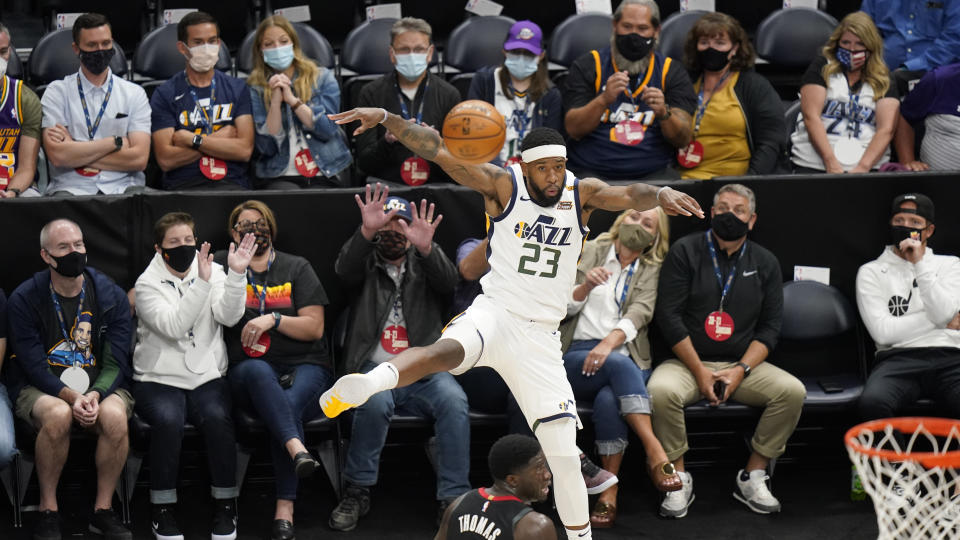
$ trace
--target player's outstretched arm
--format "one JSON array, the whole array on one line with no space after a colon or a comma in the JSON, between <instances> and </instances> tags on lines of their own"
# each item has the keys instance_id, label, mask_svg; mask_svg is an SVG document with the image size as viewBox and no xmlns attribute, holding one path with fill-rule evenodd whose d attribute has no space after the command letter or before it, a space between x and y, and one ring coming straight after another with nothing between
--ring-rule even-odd
<instances>
[{"instance_id":1,"label":"player's outstretched arm","mask_svg":"<svg viewBox=\"0 0 960 540\"><path fill-rule=\"evenodd\" d=\"M644 211L660 205L668 215L678 215L704 217L703 211L695 199L686 194L668 187L659 187L642 183L638 183L625 186L611 186L596 178L587 178L580 181L580 191L582 204L585 210L600 209L615 211L621 211L629 208Z\"/></svg>"},{"instance_id":2,"label":"player's outstretched arm","mask_svg":"<svg viewBox=\"0 0 960 540\"><path fill-rule=\"evenodd\" d=\"M507 188L507 195L512 187L509 173L503 169L490 164L467 164L456 159L444 148L440 134L433 128L405 120L398 115L387 113L383 108L358 108L328 116L338 124L347 124L358 120L361 125L353 132L354 137L381 123L405 146L422 158L435 162L458 183L471 188L491 198L496 198L499 190L497 184L501 183L500 189Z\"/></svg>"}]
</instances>

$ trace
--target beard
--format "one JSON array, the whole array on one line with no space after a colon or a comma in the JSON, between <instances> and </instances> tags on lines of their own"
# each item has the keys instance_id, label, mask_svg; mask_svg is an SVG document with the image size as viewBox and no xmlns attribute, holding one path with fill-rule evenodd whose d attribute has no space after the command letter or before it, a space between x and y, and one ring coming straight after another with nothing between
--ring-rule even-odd
<instances>
[{"instance_id":1,"label":"beard","mask_svg":"<svg viewBox=\"0 0 960 540\"><path fill-rule=\"evenodd\" d=\"M525 178L527 190L532 201L543 207L553 207L562 198L564 186L560 185L556 195L549 197L531 181Z\"/></svg>"},{"instance_id":2,"label":"beard","mask_svg":"<svg viewBox=\"0 0 960 540\"><path fill-rule=\"evenodd\" d=\"M649 55L639 60L633 61L629 60L620 53L616 46L616 34L613 34L610 39L611 53L618 68L622 71L626 70L630 76L637 76L647 68L647 64L650 58Z\"/></svg>"}]
</instances>

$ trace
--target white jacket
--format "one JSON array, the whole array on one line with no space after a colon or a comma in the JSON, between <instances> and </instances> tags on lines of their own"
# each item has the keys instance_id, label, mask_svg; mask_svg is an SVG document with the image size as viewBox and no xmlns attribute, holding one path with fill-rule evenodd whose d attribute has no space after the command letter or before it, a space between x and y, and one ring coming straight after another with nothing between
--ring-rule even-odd
<instances>
[{"instance_id":1,"label":"white jacket","mask_svg":"<svg viewBox=\"0 0 960 540\"><path fill-rule=\"evenodd\" d=\"M892 246L887 246L879 258L864 265L859 269L856 280L856 293L859 312L878 350L914 347L960 347L960 332L945 327L960 310L960 259L953 256L935 255L928 246L923 257L916 265L896 255Z\"/></svg>"},{"instance_id":2,"label":"white jacket","mask_svg":"<svg viewBox=\"0 0 960 540\"><path fill-rule=\"evenodd\" d=\"M227 369L227 356L222 334L222 325L232 326L240 320L245 311L246 277L229 269L226 276L221 266L214 262L209 283L198 278L196 258L183 281L167 269L159 253L155 255L136 283L136 310L138 317L137 342L133 358L134 380L159 383L189 390L224 375ZM199 354L199 362L188 369L187 352L195 346ZM189 336L192 328L193 341Z\"/></svg>"}]
</instances>

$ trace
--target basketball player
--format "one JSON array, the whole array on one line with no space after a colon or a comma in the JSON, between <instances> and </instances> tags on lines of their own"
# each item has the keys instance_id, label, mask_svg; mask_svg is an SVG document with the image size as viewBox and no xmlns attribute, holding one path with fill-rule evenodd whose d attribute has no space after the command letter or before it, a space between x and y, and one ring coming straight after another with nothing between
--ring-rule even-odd
<instances>
[{"instance_id":1,"label":"basketball player","mask_svg":"<svg viewBox=\"0 0 960 540\"><path fill-rule=\"evenodd\" d=\"M556 483L555 499L558 513L570 540L591 539L587 494L581 475L575 431L580 427L573 394L563 365L558 325L566 313L589 216L595 208L617 211L633 208L642 211L661 205L669 214L703 217L703 211L692 197L669 188L638 183L627 186L610 186L596 178L578 179L566 169L566 148L561 134L550 128L535 128L521 141L521 161L506 169L489 164L472 165L457 160L445 149L438 131L405 121L402 117L376 108L360 108L329 116L339 124L360 121L355 135L382 123L400 142L419 155L440 165L455 181L483 194L487 218L489 272L481 280L483 291L469 308L449 322L440 339L430 346L410 348L367 373L342 376L319 400L328 418L364 403L374 393L404 386L430 374L445 371L458 375L475 366L490 366L500 374L516 398L529 426L540 442Z\"/></svg>"},{"instance_id":2,"label":"basketball player","mask_svg":"<svg viewBox=\"0 0 960 540\"><path fill-rule=\"evenodd\" d=\"M548 496L551 476L546 464L546 460L536 439L525 435L511 434L501 438L494 443L488 455L488 466L495 483L492 487L482 488L465 493L452 503L445 513L435 540L451 540L461 538L476 540L478 536L491 540L556 540L556 529L548 517L535 511L528 505L532 502L545 500Z\"/></svg>"}]
</instances>

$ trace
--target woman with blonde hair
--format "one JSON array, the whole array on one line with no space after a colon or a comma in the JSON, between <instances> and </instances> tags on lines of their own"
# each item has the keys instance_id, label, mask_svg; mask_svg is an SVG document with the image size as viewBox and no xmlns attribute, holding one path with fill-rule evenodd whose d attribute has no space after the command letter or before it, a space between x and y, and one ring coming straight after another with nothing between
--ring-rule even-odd
<instances>
[{"instance_id":1,"label":"woman with blonde hair","mask_svg":"<svg viewBox=\"0 0 960 540\"><path fill-rule=\"evenodd\" d=\"M683 487L651 427L651 403L645 384L651 373L651 359L647 328L653 314L660 268L669 248L669 228L666 214L659 207L647 211L627 210L616 219L609 231L585 243L576 278L577 285L568 304L568 317L560 327L567 376L578 401L592 401L597 450L604 469L617 475L628 440L628 429L632 429L643 445L653 483L660 491L674 491ZM617 485L602 491L591 515L591 523L594 528L611 527L616 517Z\"/></svg>"},{"instance_id":2,"label":"woman with blonde hair","mask_svg":"<svg viewBox=\"0 0 960 540\"><path fill-rule=\"evenodd\" d=\"M896 87L891 81L889 70L883 60L883 41L871 18L863 12L855 12L844 17L822 50L822 56L813 61L803 77L801 89L801 112L792 138L792 160L796 172L861 173L876 169L890 160L889 146L898 115L899 103Z\"/></svg>"},{"instance_id":3,"label":"woman with blonde hair","mask_svg":"<svg viewBox=\"0 0 960 540\"><path fill-rule=\"evenodd\" d=\"M296 30L283 16L275 15L263 20L257 29L253 44L253 68L247 81L250 88L253 114L256 129L254 167L260 188L275 189L290 189L345 185L348 179L344 178L352 159L342 130L326 114L339 112L340 102L339 87L332 71L318 66L303 54Z\"/></svg>"}]
</instances>

